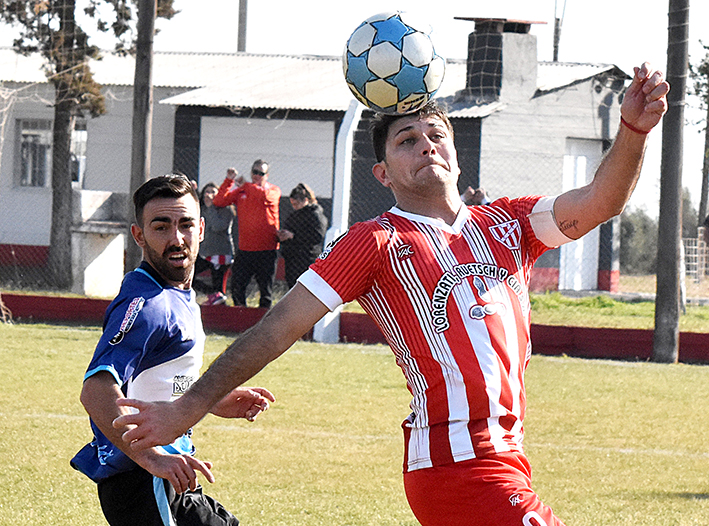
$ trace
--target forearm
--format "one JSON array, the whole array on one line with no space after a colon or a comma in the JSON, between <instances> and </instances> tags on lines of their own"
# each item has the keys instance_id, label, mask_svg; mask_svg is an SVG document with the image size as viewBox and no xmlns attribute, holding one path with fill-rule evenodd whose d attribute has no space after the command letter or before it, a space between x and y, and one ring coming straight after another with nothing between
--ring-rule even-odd
<instances>
[{"instance_id":1,"label":"forearm","mask_svg":"<svg viewBox=\"0 0 709 526\"><path fill-rule=\"evenodd\" d=\"M98 373L96 375L87 379L82 389L81 401L92 420L99 429L114 445L135 462L146 470L151 471L155 461L155 457L161 454L154 448L134 452L122 439L122 435L129 427L123 426L117 429L113 427L114 419L124 414L130 413L130 409L117 406L116 401L124 397L120 389L110 374L106 373Z\"/></svg>"},{"instance_id":2,"label":"forearm","mask_svg":"<svg viewBox=\"0 0 709 526\"><path fill-rule=\"evenodd\" d=\"M554 212L557 225L564 234L573 239L577 239L596 227L622 212L639 180L647 139L647 135L638 134L621 125L614 143L600 164L591 183L583 187L569 191L559 196L555 204Z\"/></svg>"},{"instance_id":3,"label":"forearm","mask_svg":"<svg viewBox=\"0 0 709 526\"><path fill-rule=\"evenodd\" d=\"M234 388L239 386L254 376L268 364L282 354L305 333L327 312L327 308L299 283L262 318L259 323L247 331L230 345L210 366L206 371L175 404L180 404L180 414L190 415L193 424L209 411Z\"/></svg>"}]
</instances>

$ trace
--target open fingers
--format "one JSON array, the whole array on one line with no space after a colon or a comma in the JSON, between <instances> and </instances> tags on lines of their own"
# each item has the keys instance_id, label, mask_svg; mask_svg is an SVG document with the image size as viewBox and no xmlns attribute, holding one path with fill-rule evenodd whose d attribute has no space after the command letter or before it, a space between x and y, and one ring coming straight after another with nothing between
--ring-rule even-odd
<instances>
[{"instance_id":1,"label":"open fingers","mask_svg":"<svg viewBox=\"0 0 709 526\"><path fill-rule=\"evenodd\" d=\"M250 389L255 392L267 399L271 402L275 402L275 396L267 389L260 387L252 387L248 389Z\"/></svg>"},{"instance_id":2,"label":"open fingers","mask_svg":"<svg viewBox=\"0 0 709 526\"><path fill-rule=\"evenodd\" d=\"M188 455L183 456L187 462L187 463L193 472L198 471L202 473L210 483L214 483L215 479L214 475L211 471L212 463L210 462L205 462L198 459ZM196 476L195 479L195 487L189 487L194 490L196 486Z\"/></svg>"}]
</instances>

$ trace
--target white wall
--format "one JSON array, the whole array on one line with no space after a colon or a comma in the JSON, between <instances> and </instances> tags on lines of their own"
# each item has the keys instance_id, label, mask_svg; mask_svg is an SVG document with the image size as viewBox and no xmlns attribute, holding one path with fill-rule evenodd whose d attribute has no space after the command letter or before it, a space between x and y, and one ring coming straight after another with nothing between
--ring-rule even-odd
<instances>
[{"instance_id":1,"label":"white wall","mask_svg":"<svg viewBox=\"0 0 709 526\"><path fill-rule=\"evenodd\" d=\"M54 88L49 84L32 85L6 85L4 87L19 88L17 100L7 112L0 155L0 244L48 245L50 236L52 191L50 179L44 188L18 187L14 175L15 135L15 123L17 119L42 119L53 120ZM132 128L132 87L112 87L105 88L107 114L97 118L87 117L87 158L83 189L128 193L130 184ZM159 175L171 172L173 159L174 116L175 110L173 106L158 104L160 100L183 91L155 87L154 92L151 175ZM0 112L0 120L5 115Z\"/></svg>"},{"instance_id":2,"label":"white wall","mask_svg":"<svg viewBox=\"0 0 709 526\"><path fill-rule=\"evenodd\" d=\"M201 130L199 184L201 189L207 182L222 183L228 167L233 167L249 181L251 166L256 159L262 159L270 164L269 182L278 185L284 195L288 195L294 186L301 182L308 184L318 196L330 197L332 192L334 153L335 124L330 121L321 121L224 117L202 117Z\"/></svg>"}]
</instances>

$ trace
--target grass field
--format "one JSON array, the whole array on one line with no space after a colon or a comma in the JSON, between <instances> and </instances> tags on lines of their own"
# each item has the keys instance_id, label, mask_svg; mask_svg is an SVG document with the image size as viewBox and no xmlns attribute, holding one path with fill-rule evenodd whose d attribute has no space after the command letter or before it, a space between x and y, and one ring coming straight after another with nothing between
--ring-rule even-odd
<instances>
[{"instance_id":1,"label":"grass field","mask_svg":"<svg viewBox=\"0 0 709 526\"><path fill-rule=\"evenodd\" d=\"M402 445L399 425L408 412L408 392L387 348L382 346L328 345L299 342L283 357L269 366L251 383L271 388L278 398L271 410L253 423L208 417L195 428L199 456L214 461L217 482L205 489L237 514L245 526L346 525L416 525L404 498L401 480ZM702 406L709 398L709 367L601 361L534 356L527 374L528 407L526 448L534 469L534 486L542 497L569 526L630 525L709 526L709 416ZM70 468L67 461L90 438L87 419L78 399L81 379L100 331L96 328L0 324L0 351L4 374L0 389L0 469L5 479L5 489L0 495L0 525L104 525L92 483ZM211 361L231 340L228 336L209 336L206 361Z\"/></svg>"}]
</instances>

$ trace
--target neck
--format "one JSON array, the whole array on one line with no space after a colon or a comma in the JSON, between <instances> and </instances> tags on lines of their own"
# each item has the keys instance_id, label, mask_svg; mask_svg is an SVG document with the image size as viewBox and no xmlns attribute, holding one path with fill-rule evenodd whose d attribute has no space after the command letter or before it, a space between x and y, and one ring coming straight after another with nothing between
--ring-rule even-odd
<instances>
[{"instance_id":1,"label":"neck","mask_svg":"<svg viewBox=\"0 0 709 526\"><path fill-rule=\"evenodd\" d=\"M450 226L454 223L463 204L459 196L455 195L444 199L440 198L424 199L419 198L415 199L397 198L397 207L403 211L443 221Z\"/></svg>"}]
</instances>

